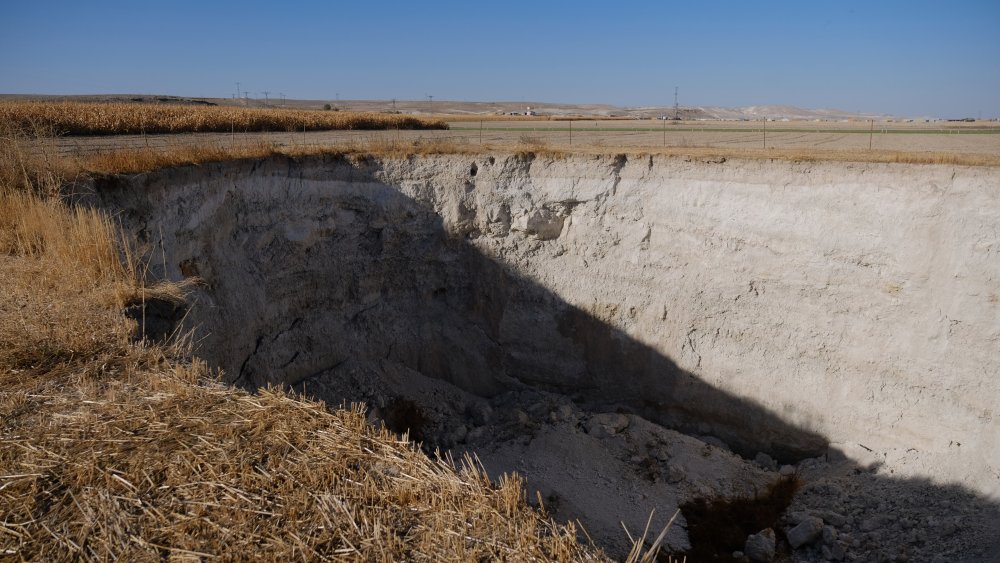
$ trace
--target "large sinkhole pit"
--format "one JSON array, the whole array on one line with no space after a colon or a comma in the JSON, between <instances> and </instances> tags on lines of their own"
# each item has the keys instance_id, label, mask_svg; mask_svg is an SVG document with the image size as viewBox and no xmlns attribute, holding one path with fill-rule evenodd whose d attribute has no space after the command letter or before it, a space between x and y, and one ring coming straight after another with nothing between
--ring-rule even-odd
<instances>
[{"instance_id":1,"label":"large sinkhole pit","mask_svg":"<svg viewBox=\"0 0 1000 563\"><path fill-rule=\"evenodd\" d=\"M87 201L113 212L149 260L151 279L199 279L179 323L193 334L198 354L223 370L228 382L251 389L274 383L289 386L335 404L364 400L373 417L433 448L475 452L491 473L518 470L556 518L580 520L597 542L620 554L627 542L619 522L640 535L652 507L655 527L692 499L748 494L768 488L780 468L803 479L792 508L775 526L780 546L807 512L835 531L796 546L796 557L850 556L874 550L967 554L986 549L1000 487L1000 177L996 169L947 166L765 161L700 161L675 157L625 156L536 157L532 153L395 158L324 156L229 162L96 179ZM690 548L684 515L667 537L674 550Z\"/></svg>"}]
</instances>

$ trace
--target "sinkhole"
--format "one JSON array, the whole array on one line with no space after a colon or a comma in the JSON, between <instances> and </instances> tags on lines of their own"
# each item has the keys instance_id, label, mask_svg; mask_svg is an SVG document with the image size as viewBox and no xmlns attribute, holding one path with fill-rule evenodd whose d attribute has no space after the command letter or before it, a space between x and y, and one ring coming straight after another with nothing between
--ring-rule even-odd
<instances>
[{"instance_id":1,"label":"sinkhole","mask_svg":"<svg viewBox=\"0 0 1000 563\"><path fill-rule=\"evenodd\" d=\"M580 518L595 539L627 552L619 522L640 533L653 506L664 522L672 508L692 498L758 491L770 484L768 470L816 459L848 461L860 467L890 468L896 476L957 484L989 499L1000 493L997 414L1000 314L1000 196L992 169L859 163L808 163L641 156L553 156L518 154L393 157L326 155L212 163L135 175L96 178L81 200L114 213L149 263L151 279L196 280L184 311L157 312L153 338L168 333L164 322L192 335L198 355L223 371L225 381L244 388L284 385L334 404L365 402L372 418L423 443L425 448L477 453L488 471L522 471L546 508L559 517ZM678 550L689 548L682 520L667 542Z\"/></svg>"}]
</instances>

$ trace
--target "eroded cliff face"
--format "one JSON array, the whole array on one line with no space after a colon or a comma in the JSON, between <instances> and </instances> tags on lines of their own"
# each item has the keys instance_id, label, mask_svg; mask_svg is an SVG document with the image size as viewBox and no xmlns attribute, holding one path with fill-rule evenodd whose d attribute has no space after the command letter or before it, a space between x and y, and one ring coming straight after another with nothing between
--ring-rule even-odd
<instances>
[{"instance_id":1,"label":"eroded cliff face","mask_svg":"<svg viewBox=\"0 0 1000 563\"><path fill-rule=\"evenodd\" d=\"M525 388L567 395L586 408L633 413L688 434L714 436L746 456L762 450L787 461L823 454L829 445L862 463L888 463L901 475L925 476L964 484L985 494L1000 495L1000 431L996 411L1000 386L1000 174L996 170L938 166L748 161L696 162L664 157L573 157L554 159L521 155L456 155L383 160L318 157L214 164L96 182L100 204L120 210L123 223L147 247L153 276L203 278L185 323L194 329L201 352L238 384L286 383L329 394L332 401L366 396L365 385L398 389L419 378L430 397L441 384L482 399Z\"/></svg>"}]
</instances>

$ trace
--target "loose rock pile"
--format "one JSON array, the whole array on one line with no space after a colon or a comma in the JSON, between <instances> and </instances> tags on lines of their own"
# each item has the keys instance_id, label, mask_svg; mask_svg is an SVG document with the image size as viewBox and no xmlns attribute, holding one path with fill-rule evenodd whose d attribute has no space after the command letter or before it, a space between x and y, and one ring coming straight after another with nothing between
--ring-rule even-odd
<instances>
[{"instance_id":1,"label":"loose rock pile","mask_svg":"<svg viewBox=\"0 0 1000 563\"><path fill-rule=\"evenodd\" d=\"M781 464L763 452L750 461L733 454L723 442L711 436L691 437L658 426L635 415L618 412L587 412L564 395L524 389L487 399L473 396L444 383L414 375L401 379L346 366L340 378L314 381L316 392L369 403L372 421L393 419L396 425L412 425L411 436L424 442L429 452L437 448L477 454L493 475L514 470L526 476L532 493L538 489L546 507L558 520L581 519L590 535L606 546L627 546L620 522L630 510L636 521L628 529L640 532L651 509L665 521L681 503L695 498L747 494L784 476L797 475L803 486L776 527L751 532L741 550L731 554L736 561L802 561L913 562L1000 561L1000 517L995 506L959 488L893 478L887 470L863 469L846 460L806 459L794 465ZM668 540L673 550L687 550L686 521L682 514Z\"/></svg>"},{"instance_id":2,"label":"loose rock pile","mask_svg":"<svg viewBox=\"0 0 1000 563\"><path fill-rule=\"evenodd\" d=\"M804 460L794 468L804 484L783 519L779 544L784 543L791 551L793 561L850 561L905 562L1000 561L1000 513L996 507L961 489L888 477L876 467L866 470L846 461L831 463L821 458ZM769 529L749 536L744 550L733 554L735 560L764 562L777 560L776 551L768 540L775 532ZM775 464L766 456L758 456L755 462L773 471Z\"/></svg>"}]
</instances>

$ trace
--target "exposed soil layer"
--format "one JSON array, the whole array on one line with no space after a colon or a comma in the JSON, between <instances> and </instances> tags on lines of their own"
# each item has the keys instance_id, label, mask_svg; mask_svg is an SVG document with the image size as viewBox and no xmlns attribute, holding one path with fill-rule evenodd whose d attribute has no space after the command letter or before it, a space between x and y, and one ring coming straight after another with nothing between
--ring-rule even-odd
<instances>
[{"instance_id":1,"label":"exposed soil layer","mask_svg":"<svg viewBox=\"0 0 1000 563\"><path fill-rule=\"evenodd\" d=\"M999 429L996 420L1000 334L1000 233L1000 173L989 168L749 161L699 162L644 156L546 158L522 154L395 159L323 157L234 162L96 180L87 200L115 211L149 257L152 278L201 278L182 324L193 331L201 355L224 370L230 382L251 388L273 383L292 386L334 403L365 400L375 418L431 447L475 451L493 473L518 469L557 517L580 518L596 540L619 551L626 544L619 523L640 534L652 507L660 526L681 503L704 497L753 494L775 480L778 464L814 464L959 487L976 509L970 537L980 537L1000 489ZM690 548L683 518L667 542L676 551Z\"/></svg>"}]
</instances>

